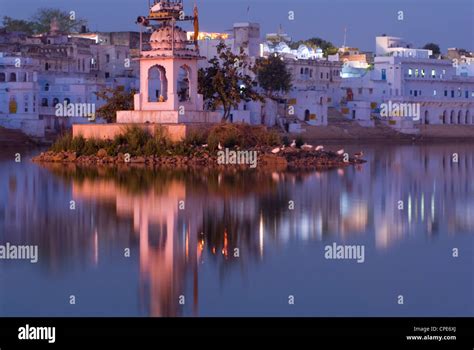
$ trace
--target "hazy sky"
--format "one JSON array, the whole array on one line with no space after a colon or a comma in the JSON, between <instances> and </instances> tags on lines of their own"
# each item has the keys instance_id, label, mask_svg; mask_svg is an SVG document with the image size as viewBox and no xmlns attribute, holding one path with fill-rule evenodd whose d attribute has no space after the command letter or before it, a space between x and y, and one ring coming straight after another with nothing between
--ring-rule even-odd
<instances>
[{"instance_id":1,"label":"hazy sky","mask_svg":"<svg viewBox=\"0 0 474 350\"><path fill-rule=\"evenodd\" d=\"M474 0L286 0L196 0L200 9L202 31L224 31L230 29L233 23L250 20L261 24L262 34L277 31L280 24L286 32L296 39L302 39L317 36L333 42L337 46L343 45L344 27L347 27L347 45L359 47L363 50L374 50L375 35L385 34L404 37L418 48L428 42L437 42L444 52L448 47L461 47L474 51ZM77 16L88 19L90 30L113 31L138 30L134 23L137 16L146 14L148 0L0 0L0 17L5 15L17 18L27 18L33 14L38 7L52 7L76 11ZM186 10L191 12L194 0L184 0ZM397 11L404 11L404 20L400 22L397 18ZM292 22L288 17L289 11L294 11L295 18ZM247 9L250 5L250 11L247 17Z\"/></svg>"}]
</instances>

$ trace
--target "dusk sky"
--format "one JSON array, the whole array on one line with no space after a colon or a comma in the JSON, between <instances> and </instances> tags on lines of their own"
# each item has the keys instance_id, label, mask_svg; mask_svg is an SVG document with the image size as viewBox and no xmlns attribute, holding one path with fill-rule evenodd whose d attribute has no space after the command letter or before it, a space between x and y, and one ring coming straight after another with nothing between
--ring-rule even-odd
<instances>
[{"instance_id":1,"label":"dusk sky","mask_svg":"<svg viewBox=\"0 0 474 350\"><path fill-rule=\"evenodd\" d=\"M201 16L201 30L222 32L231 28L234 22L251 21L261 23L262 35L269 32L276 32L281 23L283 30L297 40L317 36L330 41L337 46L343 45L344 27L347 27L347 45L358 47L363 50L374 50L375 35L383 34L401 36L419 48L428 42L439 43L443 52L449 47L459 47L474 51L474 0L313 0L197 0ZM139 29L134 23L137 16L146 14L148 0L18 0L14 1L0 0L0 17L5 15L17 18L29 18L39 6L60 8L68 11L75 10L78 16L87 19L91 30L106 31L122 31ZM194 0L185 0L186 11L192 11ZM398 21L396 13L404 10L404 21ZM295 21L288 20L288 11L295 11ZM250 13L247 17L247 9L250 5Z\"/></svg>"}]
</instances>

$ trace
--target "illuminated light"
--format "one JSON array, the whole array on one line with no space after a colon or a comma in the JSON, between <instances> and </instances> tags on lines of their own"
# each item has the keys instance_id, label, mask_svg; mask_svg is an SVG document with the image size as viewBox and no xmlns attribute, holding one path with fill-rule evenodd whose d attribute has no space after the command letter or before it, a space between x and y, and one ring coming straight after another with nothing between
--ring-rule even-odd
<instances>
[{"instance_id":1,"label":"illuminated light","mask_svg":"<svg viewBox=\"0 0 474 350\"><path fill-rule=\"evenodd\" d=\"M264 239L264 231L263 220L263 216L261 212L260 216L259 229L259 242L260 252L260 256L263 257Z\"/></svg>"},{"instance_id":2,"label":"illuminated light","mask_svg":"<svg viewBox=\"0 0 474 350\"><path fill-rule=\"evenodd\" d=\"M408 220L409 224L411 224L412 218L412 204L411 195L409 195L408 200Z\"/></svg>"},{"instance_id":3,"label":"illuminated light","mask_svg":"<svg viewBox=\"0 0 474 350\"><path fill-rule=\"evenodd\" d=\"M435 214L435 199L434 192L431 197L431 217L434 222Z\"/></svg>"},{"instance_id":4,"label":"illuminated light","mask_svg":"<svg viewBox=\"0 0 474 350\"><path fill-rule=\"evenodd\" d=\"M216 251L216 247L213 247L212 250L212 252L215 256Z\"/></svg>"},{"instance_id":5,"label":"illuminated light","mask_svg":"<svg viewBox=\"0 0 474 350\"><path fill-rule=\"evenodd\" d=\"M424 222L424 193L422 193L421 200L421 221Z\"/></svg>"}]
</instances>

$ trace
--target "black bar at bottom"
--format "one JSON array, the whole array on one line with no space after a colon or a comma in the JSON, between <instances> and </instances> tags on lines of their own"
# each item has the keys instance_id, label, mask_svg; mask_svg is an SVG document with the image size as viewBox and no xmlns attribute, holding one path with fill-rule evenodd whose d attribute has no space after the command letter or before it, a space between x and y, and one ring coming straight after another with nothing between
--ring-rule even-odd
<instances>
[{"instance_id":1,"label":"black bar at bottom","mask_svg":"<svg viewBox=\"0 0 474 350\"><path fill-rule=\"evenodd\" d=\"M145 343L166 336L186 337L207 336L273 336L312 336L335 345L340 344L365 345L372 344L386 345L397 344L412 348L426 347L455 349L460 348L474 349L474 335L473 318L0 318L0 350L44 347L65 349L69 346L91 346L95 344L105 342L110 345L116 344L121 346ZM52 342L51 329L46 327L54 327L54 343ZM41 336L45 339L32 339ZM31 339L18 339L27 337Z\"/></svg>"}]
</instances>

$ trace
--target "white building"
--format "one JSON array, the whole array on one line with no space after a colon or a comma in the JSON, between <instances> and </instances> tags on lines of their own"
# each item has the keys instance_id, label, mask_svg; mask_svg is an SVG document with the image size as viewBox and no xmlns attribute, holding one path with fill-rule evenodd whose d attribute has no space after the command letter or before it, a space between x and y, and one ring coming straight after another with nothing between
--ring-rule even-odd
<instances>
[{"instance_id":1,"label":"white building","mask_svg":"<svg viewBox=\"0 0 474 350\"><path fill-rule=\"evenodd\" d=\"M430 50L420 50L401 47L401 40L392 41L393 37L378 37L376 41L376 50L379 54L374 61L374 68L364 76L357 78L342 79L341 87L345 95L342 100L341 110L348 118L363 121L367 121L373 118L379 118L389 125L402 131L411 132L418 132L417 125L424 124L473 124L474 104L474 77L458 76L455 68L450 60L430 59ZM390 103L400 105L404 104L416 107L415 112L410 115L399 115L381 116L381 108Z\"/></svg>"},{"instance_id":2,"label":"white building","mask_svg":"<svg viewBox=\"0 0 474 350\"><path fill-rule=\"evenodd\" d=\"M21 130L28 135L36 137L44 137L44 121L40 119L38 98L39 94L38 78L39 62L33 59L7 55L0 52L0 126L7 128Z\"/></svg>"}]
</instances>

